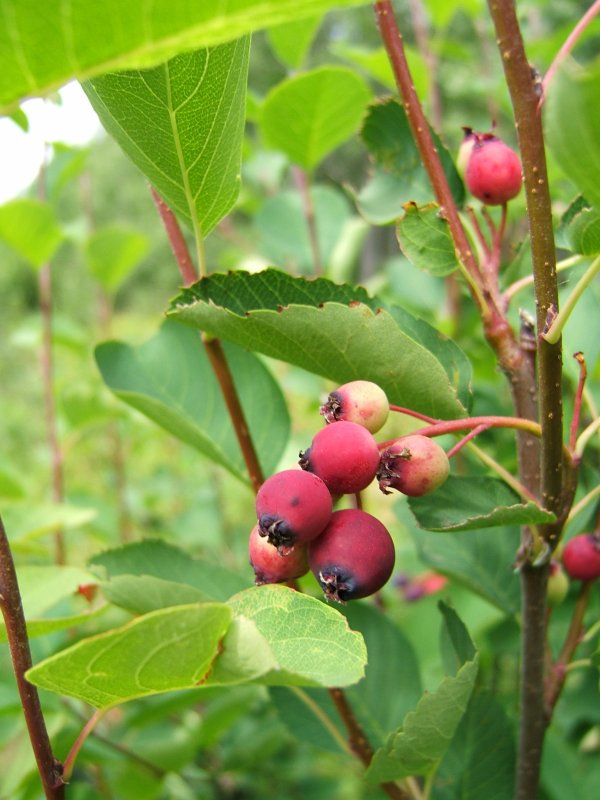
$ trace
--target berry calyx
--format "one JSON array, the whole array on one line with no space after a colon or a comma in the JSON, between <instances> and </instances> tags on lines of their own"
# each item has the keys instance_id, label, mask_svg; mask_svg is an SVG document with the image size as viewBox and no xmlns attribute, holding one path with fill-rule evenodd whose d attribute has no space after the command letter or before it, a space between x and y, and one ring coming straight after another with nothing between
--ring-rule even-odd
<instances>
[{"instance_id":1,"label":"berry calyx","mask_svg":"<svg viewBox=\"0 0 600 800\"><path fill-rule=\"evenodd\" d=\"M277 549L271 545L265 537L260 534L258 524L251 531L248 547L249 560L255 574L255 584L260 585L270 583L278 583L291 581L306 574L309 569L306 545L297 545L286 555L281 555Z\"/></svg>"},{"instance_id":2,"label":"berry calyx","mask_svg":"<svg viewBox=\"0 0 600 800\"><path fill-rule=\"evenodd\" d=\"M566 543L562 555L563 565L567 573L571 578L584 581L590 581L600 577L600 532L591 533L583 533L575 536Z\"/></svg>"},{"instance_id":3,"label":"berry calyx","mask_svg":"<svg viewBox=\"0 0 600 800\"><path fill-rule=\"evenodd\" d=\"M342 385L330 393L326 401L321 407L320 412L324 417L327 423L342 421L350 421L361 425L374 434L383 427L389 414L389 403L386 393L374 382L363 380L355 380Z\"/></svg>"},{"instance_id":4,"label":"berry calyx","mask_svg":"<svg viewBox=\"0 0 600 800\"><path fill-rule=\"evenodd\" d=\"M522 169L520 160L516 152L500 139L491 134L477 134L468 160L465 176L466 185L470 193L486 205L503 205L518 195L521 189L522 181Z\"/></svg>"},{"instance_id":5,"label":"berry calyx","mask_svg":"<svg viewBox=\"0 0 600 800\"><path fill-rule=\"evenodd\" d=\"M416 497L431 493L444 483L449 475L450 467L448 458L443 448L430 438L419 434L412 434L397 439L382 452L377 476L379 483L379 487L384 494L389 494L391 489L395 489L406 495Z\"/></svg>"},{"instance_id":6,"label":"berry calyx","mask_svg":"<svg viewBox=\"0 0 600 800\"><path fill-rule=\"evenodd\" d=\"M333 495L350 494L359 492L368 486L374 478L379 464L379 448L371 433L364 427L354 422L341 421L324 427L315 435L309 448L301 453L299 463L302 469L319 476Z\"/></svg>"},{"instance_id":7,"label":"berry calyx","mask_svg":"<svg viewBox=\"0 0 600 800\"><path fill-rule=\"evenodd\" d=\"M278 472L268 478L261 486L256 497L256 511L260 535L267 538L268 542L279 550L281 555L286 555L297 544L306 543L320 534L327 523L332 512L332 497L325 483L316 475L297 469L291 469Z\"/></svg>"},{"instance_id":8,"label":"berry calyx","mask_svg":"<svg viewBox=\"0 0 600 800\"><path fill-rule=\"evenodd\" d=\"M378 519L366 512L356 509L345 509L333 512L329 523L321 535L308 545L310 568L321 586L327 600L343 603L349 600L366 597L380 590L391 576L395 561L395 548L390 535L386 528Z\"/></svg>"}]
</instances>

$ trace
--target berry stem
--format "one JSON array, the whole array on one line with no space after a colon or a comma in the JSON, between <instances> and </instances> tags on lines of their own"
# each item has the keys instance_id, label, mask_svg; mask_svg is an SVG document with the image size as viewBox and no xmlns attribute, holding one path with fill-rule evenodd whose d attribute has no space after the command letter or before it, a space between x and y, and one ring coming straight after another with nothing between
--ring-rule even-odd
<instances>
[{"instance_id":1,"label":"berry stem","mask_svg":"<svg viewBox=\"0 0 600 800\"><path fill-rule=\"evenodd\" d=\"M577 360L579 367L579 378L574 400L574 406L570 429L569 444L569 448L572 454L576 454L577 432L579 427L580 421L583 393L587 376L587 368L584 356L582 352L576 352L573 357Z\"/></svg>"},{"instance_id":2,"label":"berry stem","mask_svg":"<svg viewBox=\"0 0 600 800\"><path fill-rule=\"evenodd\" d=\"M5 624L8 643L18 690L31 743L43 787L44 796L49 800L62 800L64 796L64 784L62 776L62 765L54 757L41 706L37 689L25 679L25 674L32 665L32 659L22 601L10 546L3 522L0 517L0 608Z\"/></svg>"},{"instance_id":3,"label":"berry stem","mask_svg":"<svg viewBox=\"0 0 600 800\"><path fill-rule=\"evenodd\" d=\"M494 471L518 494L525 500L538 504L538 500L536 496L506 469L471 441L468 445L469 450L473 452L480 460ZM534 539L537 534L533 531Z\"/></svg>"},{"instance_id":4,"label":"berry stem","mask_svg":"<svg viewBox=\"0 0 600 800\"><path fill-rule=\"evenodd\" d=\"M436 419L411 409L404 407L392 404L389 405L390 411L396 412L422 420L431 424L438 422Z\"/></svg>"},{"instance_id":5,"label":"berry stem","mask_svg":"<svg viewBox=\"0 0 600 800\"><path fill-rule=\"evenodd\" d=\"M454 445L446 454L449 459L456 455L459 451L478 435L489 429L489 425L482 424L476 427Z\"/></svg>"},{"instance_id":6,"label":"berry stem","mask_svg":"<svg viewBox=\"0 0 600 800\"><path fill-rule=\"evenodd\" d=\"M531 286L534 282L534 275L530 274L516 281L512 284L504 291L503 296L504 301L507 307L513 297L524 288ZM556 268L556 273L561 272L576 266L587 259L586 257L578 254L565 259L557 263Z\"/></svg>"},{"instance_id":7,"label":"berry stem","mask_svg":"<svg viewBox=\"0 0 600 800\"><path fill-rule=\"evenodd\" d=\"M561 309L561 311L552 316L551 323L548 328L543 330L542 337L549 344L554 345L559 342L564 327L585 289L589 286L596 275L600 270L600 255L592 263L577 283Z\"/></svg>"},{"instance_id":8,"label":"berry stem","mask_svg":"<svg viewBox=\"0 0 600 800\"><path fill-rule=\"evenodd\" d=\"M595 487L582 498L578 502L578 503L572 506L566 520L566 525L571 523L573 519L591 503L595 499L600 496L600 484Z\"/></svg>"},{"instance_id":9,"label":"berry stem","mask_svg":"<svg viewBox=\"0 0 600 800\"><path fill-rule=\"evenodd\" d=\"M67 756L64 762L64 779L66 783L70 782L76 759L83 745L88 737L93 731L95 727L105 713L106 709L97 709L86 723L78 735Z\"/></svg>"},{"instance_id":10,"label":"berry stem","mask_svg":"<svg viewBox=\"0 0 600 800\"><path fill-rule=\"evenodd\" d=\"M482 426L486 428L507 428L525 431L537 437L541 437L541 426L532 420L520 417L502 416L479 416L449 420L438 420L423 428L415 430L411 433L432 437L438 436L463 430L468 430ZM379 443L380 450L389 446L395 439Z\"/></svg>"},{"instance_id":11,"label":"berry stem","mask_svg":"<svg viewBox=\"0 0 600 800\"><path fill-rule=\"evenodd\" d=\"M587 426L578 438L574 449L574 453L576 460L580 460L585 448L592 437L600 428L600 417L597 417L594 421Z\"/></svg>"}]
</instances>

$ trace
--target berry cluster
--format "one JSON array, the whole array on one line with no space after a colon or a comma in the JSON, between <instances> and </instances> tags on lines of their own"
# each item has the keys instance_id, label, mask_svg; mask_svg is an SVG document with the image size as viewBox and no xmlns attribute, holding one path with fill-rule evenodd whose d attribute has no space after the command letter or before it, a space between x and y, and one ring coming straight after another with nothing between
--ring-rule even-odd
<instances>
[{"instance_id":1,"label":"berry cluster","mask_svg":"<svg viewBox=\"0 0 600 800\"><path fill-rule=\"evenodd\" d=\"M250 534L249 553L257 584L291 581L311 571L323 589L326 599L341 602L368 596L380 590L391 576L395 559L395 549L389 532L375 516L356 508L334 510L334 504L343 495L359 493L376 479L382 492L388 495L393 488L409 496L420 496L433 491L445 481L449 473L449 463L445 451L433 440L418 434L405 436L380 446L374 437L387 420L390 407L384 391L372 382L359 380L344 384L331 393L321 409L326 425L315 434L309 447L300 453L299 469L287 469L272 475L261 486L256 497L257 523Z\"/></svg>"}]
</instances>

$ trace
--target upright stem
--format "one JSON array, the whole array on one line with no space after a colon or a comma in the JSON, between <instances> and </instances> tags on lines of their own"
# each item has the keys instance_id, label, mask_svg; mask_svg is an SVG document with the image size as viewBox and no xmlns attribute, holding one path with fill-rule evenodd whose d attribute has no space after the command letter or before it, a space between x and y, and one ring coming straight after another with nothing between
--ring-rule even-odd
<instances>
[{"instance_id":1,"label":"upright stem","mask_svg":"<svg viewBox=\"0 0 600 800\"><path fill-rule=\"evenodd\" d=\"M292 169L295 182L301 197L304 214L308 230L309 240L313 263L314 274L318 276L323 274L324 268L318 237L315 209L312 201L310 180L308 174L299 167L294 166Z\"/></svg>"},{"instance_id":2,"label":"upright stem","mask_svg":"<svg viewBox=\"0 0 600 800\"><path fill-rule=\"evenodd\" d=\"M4 619L9 647L20 698L45 797L49 800L61 800L64 796L64 786L62 776L62 765L54 758L38 694L37 689L25 680L25 674L32 665L32 660L22 602L10 546L3 523L0 517L0 608Z\"/></svg>"}]
</instances>

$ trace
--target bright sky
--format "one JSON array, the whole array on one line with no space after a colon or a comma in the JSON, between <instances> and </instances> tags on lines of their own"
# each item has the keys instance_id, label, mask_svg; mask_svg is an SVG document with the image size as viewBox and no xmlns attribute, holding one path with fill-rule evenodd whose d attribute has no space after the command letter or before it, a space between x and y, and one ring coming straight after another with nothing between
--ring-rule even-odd
<instances>
[{"instance_id":1,"label":"bright sky","mask_svg":"<svg viewBox=\"0 0 600 800\"><path fill-rule=\"evenodd\" d=\"M100 132L100 125L97 117L79 84L73 81L59 91L62 101L61 105L39 99L28 100L22 106L29 119L29 130L26 134L9 118L0 118L0 205L23 192L37 176L42 161L45 143L57 141L72 145L84 145Z\"/></svg>"}]
</instances>

